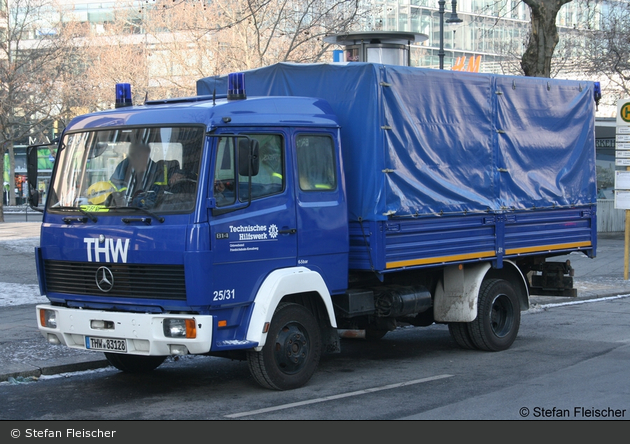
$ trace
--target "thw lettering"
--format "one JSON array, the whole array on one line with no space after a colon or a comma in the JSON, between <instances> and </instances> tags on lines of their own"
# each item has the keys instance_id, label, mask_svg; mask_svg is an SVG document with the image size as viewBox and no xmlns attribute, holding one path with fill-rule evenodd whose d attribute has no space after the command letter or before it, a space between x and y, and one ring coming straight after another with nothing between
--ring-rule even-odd
<instances>
[{"instance_id":1,"label":"thw lettering","mask_svg":"<svg viewBox=\"0 0 630 444\"><path fill-rule=\"evenodd\" d=\"M129 239L125 239L123 244L122 239L117 239L114 243L114 239L105 239L105 243L100 244L96 238L84 238L84 243L86 244L87 256L87 262L111 262L115 263L119 262L119 258L122 263L126 263L129 243Z\"/></svg>"}]
</instances>

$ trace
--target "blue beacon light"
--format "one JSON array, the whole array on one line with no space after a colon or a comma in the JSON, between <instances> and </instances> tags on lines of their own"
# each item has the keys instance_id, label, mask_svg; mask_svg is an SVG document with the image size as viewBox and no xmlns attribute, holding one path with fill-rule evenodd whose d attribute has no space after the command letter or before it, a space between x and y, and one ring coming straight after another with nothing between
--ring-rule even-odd
<instances>
[{"instance_id":1,"label":"blue beacon light","mask_svg":"<svg viewBox=\"0 0 630 444\"><path fill-rule=\"evenodd\" d=\"M128 83L117 83L116 86L116 96L115 107L118 108L122 107L133 106L132 98L131 93L131 85Z\"/></svg>"},{"instance_id":2,"label":"blue beacon light","mask_svg":"<svg viewBox=\"0 0 630 444\"><path fill-rule=\"evenodd\" d=\"M230 73L228 76L228 83L227 100L242 100L246 99L245 84L244 73Z\"/></svg>"}]
</instances>

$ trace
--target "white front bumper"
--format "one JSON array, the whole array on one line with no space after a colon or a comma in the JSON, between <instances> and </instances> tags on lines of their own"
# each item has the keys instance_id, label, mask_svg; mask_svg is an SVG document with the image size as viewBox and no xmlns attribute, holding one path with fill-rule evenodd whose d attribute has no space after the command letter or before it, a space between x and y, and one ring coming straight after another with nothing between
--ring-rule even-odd
<instances>
[{"instance_id":1,"label":"white front bumper","mask_svg":"<svg viewBox=\"0 0 630 444\"><path fill-rule=\"evenodd\" d=\"M39 329L47 340L51 334L55 335L62 344L72 348L92 350L86 346L86 336L110 339L125 339L127 344L127 354L164 356L172 355L170 345L185 346L190 354L201 354L210 351L212 340L213 317L209 315L197 315L130 313L68 308L45 305L37 305L36 314ZM163 321L167 318L195 319L197 335L195 339L165 337L163 330ZM57 328L49 328L41 325L40 316L40 309L52 310L56 312ZM112 329L96 329L91 327L93 321L107 321L114 324ZM100 352L107 351L116 352L116 350L95 350Z\"/></svg>"}]
</instances>

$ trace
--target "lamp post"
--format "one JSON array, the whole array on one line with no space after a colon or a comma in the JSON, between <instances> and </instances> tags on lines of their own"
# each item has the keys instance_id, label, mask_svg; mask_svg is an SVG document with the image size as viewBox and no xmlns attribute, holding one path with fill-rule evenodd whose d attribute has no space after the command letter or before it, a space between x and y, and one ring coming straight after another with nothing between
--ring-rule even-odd
<instances>
[{"instance_id":1,"label":"lamp post","mask_svg":"<svg viewBox=\"0 0 630 444\"><path fill-rule=\"evenodd\" d=\"M444 58L445 54L444 49L444 20L445 6L446 0L438 0L439 8L440 24L439 33L439 37L440 43L438 57L439 55L439 69L444 69ZM457 0L452 0L452 11L446 21L447 24L456 23L460 23L463 21L457 15L456 9L457 5Z\"/></svg>"}]
</instances>

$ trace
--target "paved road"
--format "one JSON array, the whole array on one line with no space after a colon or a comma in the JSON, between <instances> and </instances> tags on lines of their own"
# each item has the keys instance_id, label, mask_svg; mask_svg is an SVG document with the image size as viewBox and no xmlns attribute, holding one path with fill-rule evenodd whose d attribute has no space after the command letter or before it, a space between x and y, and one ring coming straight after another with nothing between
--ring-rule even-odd
<instances>
[{"instance_id":1,"label":"paved road","mask_svg":"<svg viewBox=\"0 0 630 444\"><path fill-rule=\"evenodd\" d=\"M17 301L21 298L31 302L19 305L0 306L0 381L18 377L31 377L68 371L102 367L108 365L101 353L72 350L64 347L48 345L38 330L35 317L35 303L32 298L39 298L45 303L45 298L39 296L33 250L38 240L40 223L0 223L0 294L0 301ZM630 282L623 279L624 263L624 233L600 234L598 241L598 257L592 260L580 253L573 253L556 259L559 260L570 259L575 269L575 280L579 298L533 297L531 301L534 307L554 302L571 302L600 297L624 294L630 294Z\"/></svg>"},{"instance_id":2,"label":"paved road","mask_svg":"<svg viewBox=\"0 0 630 444\"><path fill-rule=\"evenodd\" d=\"M559 411L563 419L630 419L630 380L627 376L627 364L630 358L630 297L617 297L605 301L589 300L578 304L539 308L523 315L519 336L509 350L497 353L459 349L451 338L445 324L423 328L400 328L378 341L343 339L340 354L326 355L311 381L299 389L283 392L267 390L258 386L249 374L247 363L214 357L190 356L167 362L147 375L124 374L111 368L59 377L47 377L19 384L0 384L0 397L3 401L0 420L170 420L364 420L489 420L556 419L548 415ZM587 418L583 409L615 416Z\"/></svg>"}]
</instances>

